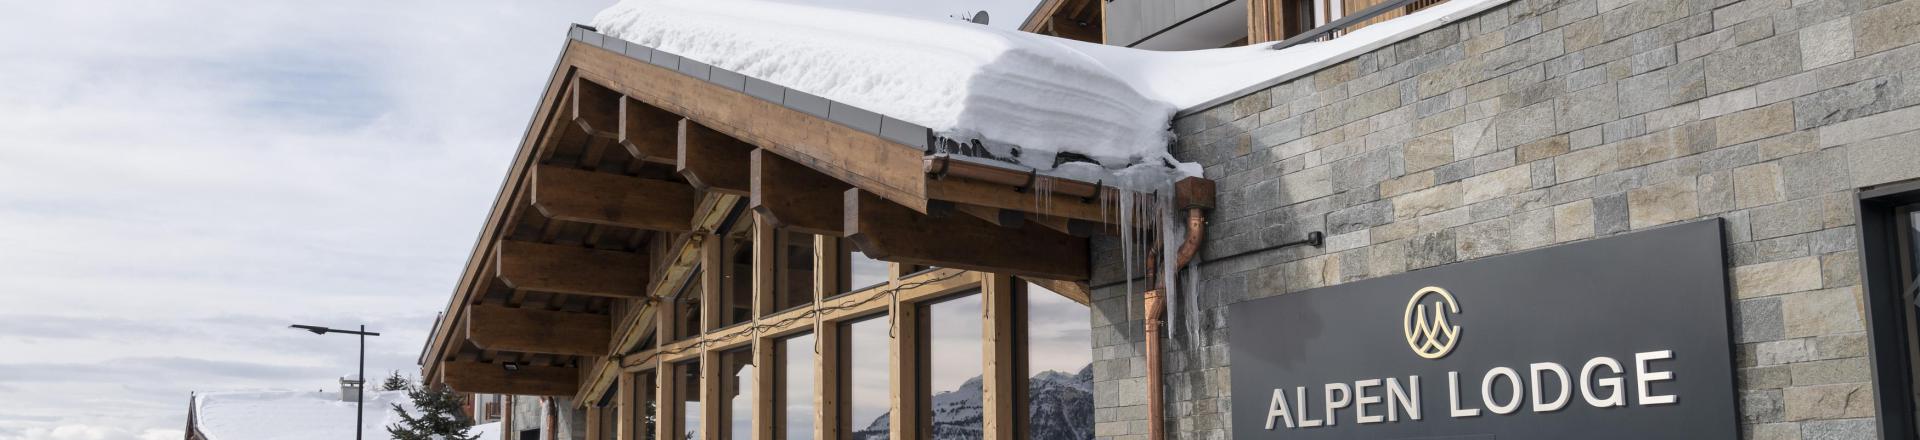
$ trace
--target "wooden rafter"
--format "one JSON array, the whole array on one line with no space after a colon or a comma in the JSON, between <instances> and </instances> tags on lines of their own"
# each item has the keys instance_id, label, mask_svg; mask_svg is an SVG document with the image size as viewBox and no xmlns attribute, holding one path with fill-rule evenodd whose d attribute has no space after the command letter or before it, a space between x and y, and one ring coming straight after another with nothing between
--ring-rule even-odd
<instances>
[{"instance_id":1,"label":"wooden rafter","mask_svg":"<svg viewBox=\"0 0 1920 440\"><path fill-rule=\"evenodd\" d=\"M695 204L693 188L681 183L581 170L542 164L534 170L535 180L532 203L544 216L560 220L655 231L682 232L690 230Z\"/></svg>"},{"instance_id":2,"label":"wooden rafter","mask_svg":"<svg viewBox=\"0 0 1920 440\"><path fill-rule=\"evenodd\" d=\"M844 233L869 257L895 262L958 268L1041 278L1075 281L1086 280L1090 275L1089 251L1086 239L1059 233L1039 225L1027 224L1019 228L1006 228L966 215L939 217L925 216L856 188L844 192Z\"/></svg>"},{"instance_id":3,"label":"wooden rafter","mask_svg":"<svg viewBox=\"0 0 1920 440\"><path fill-rule=\"evenodd\" d=\"M672 113L633 99L622 97L620 109L620 132L619 136L622 145L631 155L644 161L671 165L677 162L677 148L678 126L681 117Z\"/></svg>"},{"instance_id":4,"label":"wooden rafter","mask_svg":"<svg viewBox=\"0 0 1920 440\"><path fill-rule=\"evenodd\" d=\"M697 188L708 191L743 196L750 195L751 174L748 164L750 154L754 146L687 119L682 119L678 126L678 156L677 171Z\"/></svg>"},{"instance_id":5,"label":"wooden rafter","mask_svg":"<svg viewBox=\"0 0 1920 440\"><path fill-rule=\"evenodd\" d=\"M648 268L646 255L640 253L600 250L582 247L503 240L497 244L497 270L501 280L516 289L594 296L625 297L639 297L645 294Z\"/></svg>"},{"instance_id":6,"label":"wooden rafter","mask_svg":"<svg viewBox=\"0 0 1920 440\"><path fill-rule=\"evenodd\" d=\"M562 312L527 308L512 308L495 304L478 304L469 308L470 320L467 326L468 338L476 345L485 349L533 353L585 356L602 356L608 350L612 325L610 315Z\"/></svg>"},{"instance_id":7,"label":"wooden rafter","mask_svg":"<svg viewBox=\"0 0 1920 440\"><path fill-rule=\"evenodd\" d=\"M751 153L751 196L749 206L774 227L814 234L839 236L842 231L842 195L849 187L846 183L764 149L757 149Z\"/></svg>"}]
</instances>

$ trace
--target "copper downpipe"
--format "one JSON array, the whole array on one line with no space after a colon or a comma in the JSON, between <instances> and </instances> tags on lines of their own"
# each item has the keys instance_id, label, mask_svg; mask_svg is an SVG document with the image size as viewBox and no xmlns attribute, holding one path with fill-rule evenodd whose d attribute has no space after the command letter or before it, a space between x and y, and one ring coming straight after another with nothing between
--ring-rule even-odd
<instances>
[{"instance_id":1,"label":"copper downpipe","mask_svg":"<svg viewBox=\"0 0 1920 440\"><path fill-rule=\"evenodd\" d=\"M1167 281L1164 277L1158 277L1156 270L1159 250L1157 247L1145 265L1150 276L1155 280L1153 287L1144 294L1148 394L1149 440L1165 440L1165 426L1161 331L1165 325L1166 307L1164 294ZM1196 255L1204 235L1204 215L1202 207L1189 207L1188 211L1186 240L1178 250L1174 270L1177 275L1180 268L1187 266Z\"/></svg>"}]
</instances>

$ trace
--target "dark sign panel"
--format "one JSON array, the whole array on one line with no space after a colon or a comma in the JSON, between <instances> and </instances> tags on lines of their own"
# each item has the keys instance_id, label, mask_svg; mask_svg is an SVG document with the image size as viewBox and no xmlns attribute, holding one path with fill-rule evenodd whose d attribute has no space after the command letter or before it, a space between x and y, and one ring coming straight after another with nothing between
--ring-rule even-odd
<instances>
[{"instance_id":1,"label":"dark sign panel","mask_svg":"<svg viewBox=\"0 0 1920 440\"><path fill-rule=\"evenodd\" d=\"M1282 295L1236 304L1230 312L1233 439L1410 439L1416 438L1613 439L1737 439L1734 384L1721 226L1717 219L1415 271L1393 276Z\"/></svg>"}]
</instances>

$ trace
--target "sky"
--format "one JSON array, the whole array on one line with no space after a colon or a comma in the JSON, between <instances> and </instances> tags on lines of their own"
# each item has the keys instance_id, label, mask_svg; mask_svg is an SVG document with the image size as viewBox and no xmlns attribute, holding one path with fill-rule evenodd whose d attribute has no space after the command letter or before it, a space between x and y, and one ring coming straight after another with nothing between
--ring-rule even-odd
<instances>
[{"instance_id":1,"label":"sky","mask_svg":"<svg viewBox=\"0 0 1920 440\"><path fill-rule=\"evenodd\" d=\"M338 377L353 375L356 340L342 335L318 336L285 328L294 323L341 327L364 325L383 334L368 340L368 375L418 371L415 362L436 312L443 309L555 60L568 22L587 22L611 0L284 1L280 0L0 1L0 133L0 403L0 439L153 439L181 437L189 392L255 389L336 389ZM942 19L985 8L999 27L1012 27L1032 9L1034 0L822 0L815 3Z\"/></svg>"}]
</instances>

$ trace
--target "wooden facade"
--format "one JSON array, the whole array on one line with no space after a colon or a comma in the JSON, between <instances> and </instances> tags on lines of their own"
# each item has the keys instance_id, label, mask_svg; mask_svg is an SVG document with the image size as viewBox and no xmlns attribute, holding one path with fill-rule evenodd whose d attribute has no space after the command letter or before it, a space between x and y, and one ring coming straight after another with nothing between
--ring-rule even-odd
<instances>
[{"instance_id":1,"label":"wooden facade","mask_svg":"<svg viewBox=\"0 0 1920 440\"><path fill-rule=\"evenodd\" d=\"M1091 187L1091 195L1032 193L986 179L969 179L924 171L928 151L747 93L583 38L578 28L560 59L455 292L422 356L423 377L462 392L567 397L586 411L590 439L640 439L646 419L661 438L683 432L680 401L704 401L699 416L705 438L778 439L783 398L813 398L815 439L848 438L850 422L839 390L860 379L845 376L842 326L884 314L891 329L892 438L918 438L926 420L924 311L929 304L958 295L977 294L982 302L986 439L1021 438L1026 384L1022 307L1029 283L1086 305L1090 268L1086 234L1114 231L1117 189L1043 176L1057 187ZM784 396L775 389L780 340L805 333L817 337L813 396ZM755 398L752 433L728 433L718 400L750 391ZM854 250L891 265L883 283L854 287L845 266ZM716 376L717 366L743 362L757 365L751 391Z\"/></svg>"}]
</instances>

